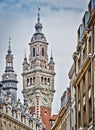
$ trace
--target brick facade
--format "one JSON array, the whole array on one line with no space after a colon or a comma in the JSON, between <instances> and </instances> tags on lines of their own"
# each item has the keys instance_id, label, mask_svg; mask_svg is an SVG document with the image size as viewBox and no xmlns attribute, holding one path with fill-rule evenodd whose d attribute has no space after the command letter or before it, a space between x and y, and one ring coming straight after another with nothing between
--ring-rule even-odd
<instances>
[{"instance_id":1,"label":"brick facade","mask_svg":"<svg viewBox=\"0 0 95 130\"><path fill-rule=\"evenodd\" d=\"M41 107L41 114L44 125L45 123L46 129L46 130L50 130L51 124L49 120L50 120L51 114L51 108L45 107Z\"/></svg>"}]
</instances>

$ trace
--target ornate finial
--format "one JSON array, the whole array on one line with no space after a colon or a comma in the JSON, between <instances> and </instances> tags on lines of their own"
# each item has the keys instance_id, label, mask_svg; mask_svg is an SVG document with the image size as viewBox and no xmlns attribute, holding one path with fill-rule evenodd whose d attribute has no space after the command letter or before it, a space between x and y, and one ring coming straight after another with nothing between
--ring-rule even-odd
<instances>
[{"instance_id":1,"label":"ornate finial","mask_svg":"<svg viewBox=\"0 0 95 130\"><path fill-rule=\"evenodd\" d=\"M40 22L40 8L38 6L38 17L37 22L35 26L36 32L39 33L37 32L41 33L42 31L42 24Z\"/></svg>"},{"instance_id":2,"label":"ornate finial","mask_svg":"<svg viewBox=\"0 0 95 130\"><path fill-rule=\"evenodd\" d=\"M9 44L8 53L11 53L11 49L10 45L11 41L11 38L9 36Z\"/></svg>"},{"instance_id":3,"label":"ornate finial","mask_svg":"<svg viewBox=\"0 0 95 130\"><path fill-rule=\"evenodd\" d=\"M52 53L52 49L51 52L51 59L53 59Z\"/></svg>"},{"instance_id":4,"label":"ornate finial","mask_svg":"<svg viewBox=\"0 0 95 130\"><path fill-rule=\"evenodd\" d=\"M9 47L10 49L11 38L9 36Z\"/></svg>"},{"instance_id":5,"label":"ornate finial","mask_svg":"<svg viewBox=\"0 0 95 130\"><path fill-rule=\"evenodd\" d=\"M26 52L26 48L24 52L25 54L24 61L27 61Z\"/></svg>"},{"instance_id":6,"label":"ornate finial","mask_svg":"<svg viewBox=\"0 0 95 130\"><path fill-rule=\"evenodd\" d=\"M24 51L25 55L23 64L28 64L26 54L26 50Z\"/></svg>"},{"instance_id":7,"label":"ornate finial","mask_svg":"<svg viewBox=\"0 0 95 130\"><path fill-rule=\"evenodd\" d=\"M40 23L40 8L38 6L38 23Z\"/></svg>"},{"instance_id":8,"label":"ornate finial","mask_svg":"<svg viewBox=\"0 0 95 130\"><path fill-rule=\"evenodd\" d=\"M52 53L52 49L51 52L50 63L53 64L54 64Z\"/></svg>"}]
</instances>

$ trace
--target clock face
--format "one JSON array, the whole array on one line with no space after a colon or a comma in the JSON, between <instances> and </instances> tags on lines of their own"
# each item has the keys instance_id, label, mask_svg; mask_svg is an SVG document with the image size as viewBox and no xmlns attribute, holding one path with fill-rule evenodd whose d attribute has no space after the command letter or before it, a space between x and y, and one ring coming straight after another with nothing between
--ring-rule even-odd
<instances>
[{"instance_id":1,"label":"clock face","mask_svg":"<svg viewBox=\"0 0 95 130\"><path fill-rule=\"evenodd\" d=\"M48 104L48 98L47 97L43 97L43 102L44 104Z\"/></svg>"},{"instance_id":2,"label":"clock face","mask_svg":"<svg viewBox=\"0 0 95 130\"><path fill-rule=\"evenodd\" d=\"M6 76L7 80L9 78L9 74L7 74Z\"/></svg>"}]
</instances>

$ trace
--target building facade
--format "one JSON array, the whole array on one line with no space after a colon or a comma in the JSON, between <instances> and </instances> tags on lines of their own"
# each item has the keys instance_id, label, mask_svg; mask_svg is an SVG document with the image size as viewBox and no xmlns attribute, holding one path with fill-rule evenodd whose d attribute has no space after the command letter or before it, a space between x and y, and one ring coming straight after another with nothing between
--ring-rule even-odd
<instances>
[{"instance_id":1,"label":"building facade","mask_svg":"<svg viewBox=\"0 0 95 130\"><path fill-rule=\"evenodd\" d=\"M61 107L56 120L51 128L51 130L70 130L71 126L71 105L70 107L71 103L71 91L69 87L67 90L67 91L64 92L62 97L61 98Z\"/></svg>"},{"instance_id":2,"label":"building facade","mask_svg":"<svg viewBox=\"0 0 95 130\"><path fill-rule=\"evenodd\" d=\"M24 98L24 103L22 104L19 98L18 100L15 105L14 103L13 105L12 100L12 95L10 94L8 94L0 88L0 130L35 130L33 129L38 130L45 130L45 128L44 124L43 124L41 119L39 117L39 121L35 116L36 115L32 115L29 110L27 99Z\"/></svg>"},{"instance_id":3,"label":"building facade","mask_svg":"<svg viewBox=\"0 0 95 130\"><path fill-rule=\"evenodd\" d=\"M23 79L23 95L27 96L30 102L30 104L29 106L32 114L35 113L36 113L36 117L39 118L41 115L42 119L42 120L45 125L47 130L49 130L51 125L49 120L51 116L52 103L55 90L54 89L54 75L55 77L54 66L55 64L53 60L52 53L49 61L48 58L48 44L45 36L42 32L42 25L40 22L40 15L38 11L38 17L37 22L35 26L35 32L33 35L29 44L30 50L29 60L28 62L26 56L25 56L23 64L23 71L22 75Z\"/></svg>"},{"instance_id":4,"label":"building facade","mask_svg":"<svg viewBox=\"0 0 95 130\"><path fill-rule=\"evenodd\" d=\"M73 56L75 67L75 77L72 83L72 84L75 88L75 100L76 108L75 106L76 116L76 128L77 130L81 128L84 130L93 130L95 129L94 124L95 126L95 112L94 114L95 108L95 89L94 85L95 87L95 0L90 0L90 1L88 5L88 11L86 11L84 15L82 20L82 24L79 27L78 32L78 36L77 47L76 52L74 52Z\"/></svg>"},{"instance_id":5,"label":"building facade","mask_svg":"<svg viewBox=\"0 0 95 130\"><path fill-rule=\"evenodd\" d=\"M70 106L70 117L71 121L70 124L67 125L66 121L65 124L66 125L63 125L66 118L62 113L64 110L65 109L65 113L69 114L69 110L68 112L69 106L68 109L66 109L65 108L67 108L67 104L65 104L65 105L58 114L58 117L61 117L59 118L57 118L54 125L53 124L52 130L91 130L95 130L95 0L90 0L88 4L88 11L85 12L83 18L82 17L82 22L79 27L77 33L77 37L78 37L76 50L73 54L73 58L74 62L69 72L70 84L71 96L71 100L68 105Z\"/></svg>"},{"instance_id":6,"label":"building facade","mask_svg":"<svg viewBox=\"0 0 95 130\"><path fill-rule=\"evenodd\" d=\"M70 130L76 130L76 122L75 124L76 120L76 115L75 117L76 113L75 108L76 107L75 102L75 89L73 85L73 82L75 78L75 64L73 64L70 70L68 76L69 74L70 84L69 86L71 90L71 98L70 107L70 111L71 125Z\"/></svg>"}]
</instances>

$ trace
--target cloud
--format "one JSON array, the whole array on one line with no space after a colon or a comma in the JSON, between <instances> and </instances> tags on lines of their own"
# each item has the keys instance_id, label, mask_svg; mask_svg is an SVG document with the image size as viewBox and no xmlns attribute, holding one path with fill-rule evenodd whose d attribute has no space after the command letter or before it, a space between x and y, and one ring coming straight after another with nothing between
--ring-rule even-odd
<instances>
[{"instance_id":1,"label":"cloud","mask_svg":"<svg viewBox=\"0 0 95 130\"><path fill-rule=\"evenodd\" d=\"M67 10L70 11L74 11L72 10L77 11L83 11L85 7L85 5L86 5L84 1L80 0L80 1L78 0L74 1L76 0L72 0L68 1L70 0L64 1L66 0L59 0L61 1L57 0L48 1L46 0L26 0L28 1L24 0L12 0L14 1L6 0L1 0L0 3L1 4L5 4L6 6L6 8L17 11L17 12L20 11L25 12L23 13L28 12L28 13L33 10L34 10L35 6L37 8L39 6L43 8L44 7L52 9L50 10L55 10L57 11L61 9L67 11Z\"/></svg>"}]
</instances>

